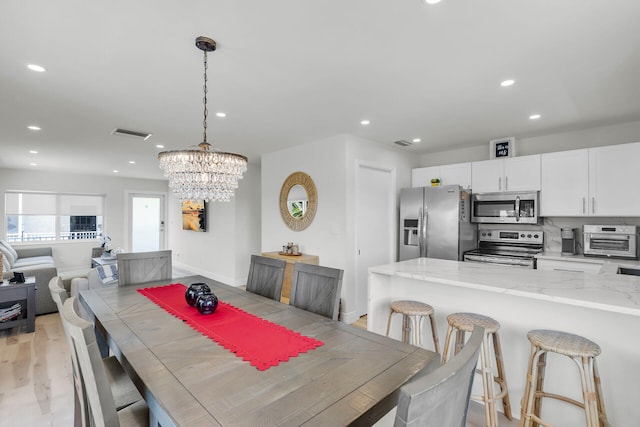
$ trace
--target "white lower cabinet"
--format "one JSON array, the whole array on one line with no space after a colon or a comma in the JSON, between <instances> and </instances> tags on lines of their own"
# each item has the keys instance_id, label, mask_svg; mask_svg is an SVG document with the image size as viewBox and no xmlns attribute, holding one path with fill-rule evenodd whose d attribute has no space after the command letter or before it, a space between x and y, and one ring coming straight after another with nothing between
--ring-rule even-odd
<instances>
[{"instance_id":1,"label":"white lower cabinet","mask_svg":"<svg viewBox=\"0 0 640 427\"><path fill-rule=\"evenodd\" d=\"M562 260L538 258L537 261L537 269L540 270L567 271L573 272L594 273L598 273L604 263L605 262L589 262L578 260Z\"/></svg>"}]
</instances>

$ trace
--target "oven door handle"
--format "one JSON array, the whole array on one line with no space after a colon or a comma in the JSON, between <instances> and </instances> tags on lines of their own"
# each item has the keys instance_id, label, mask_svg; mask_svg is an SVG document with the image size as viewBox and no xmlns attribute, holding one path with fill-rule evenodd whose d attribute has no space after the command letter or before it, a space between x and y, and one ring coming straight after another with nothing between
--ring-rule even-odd
<instances>
[{"instance_id":1,"label":"oven door handle","mask_svg":"<svg viewBox=\"0 0 640 427\"><path fill-rule=\"evenodd\" d=\"M519 221L520 219L520 196L517 196L515 202L515 217L516 221Z\"/></svg>"}]
</instances>

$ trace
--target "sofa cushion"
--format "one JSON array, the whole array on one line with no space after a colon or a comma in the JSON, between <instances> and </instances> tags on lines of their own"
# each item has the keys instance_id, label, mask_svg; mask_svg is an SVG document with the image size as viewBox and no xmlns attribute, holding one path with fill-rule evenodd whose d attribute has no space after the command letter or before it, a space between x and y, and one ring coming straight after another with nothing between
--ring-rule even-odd
<instances>
[{"instance_id":1,"label":"sofa cushion","mask_svg":"<svg viewBox=\"0 0 640 427\"><path fill-rule=\"evenodd\" d=\"M47 267L47 266L54 267L55 265L53 257L49 256L37 256L39 257L20 258L12 265L12 269L14 270L26 267L38 266Z\"/></svg>"},{"instance_id":2,"label":"sofa cushion","mask_svg":"<svg viewBox=\"0 0 640 427\"><path fill-rule=\"evenodd\" d=\"M13 259L15 260L18 259L18 255L16 250L5 240L0 239L0 246L4 246L11 254Z\"/></svg>"},{"instance_id":3,"label":"sofa cushion","mask_svg":"<svg viewBox=\"0 0 640 427\"><path fill-rule=\"evenodd\" d=\"M10 270L12 266L15 262L17 257L15 257L9 249L0 243L0 251L3 255L3 266L5 270Z\"/></svg>"}]
</instances>

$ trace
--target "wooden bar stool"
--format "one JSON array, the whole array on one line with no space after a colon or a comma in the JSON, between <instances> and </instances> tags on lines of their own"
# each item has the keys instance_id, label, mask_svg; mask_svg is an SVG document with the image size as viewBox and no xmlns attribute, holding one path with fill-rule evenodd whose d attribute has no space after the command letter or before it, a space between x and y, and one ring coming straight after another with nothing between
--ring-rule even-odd
<instances>
[{"instance_id":1,"label":"wooden bar stool","mask_svg":"<svg viewBox=\"0 0 640 427\"><path fill-rule=\"evenodd\" d=\"M391 322L393 314L398 313L403 315L402 338L403 342L420 347L422 346L422 337L421 325L422 321L425 316L429 317L430 321L435 352L439 354L439 343L434 315L434 308L427 304L416 301L402 300L404 301L396 301L391 304L386 335L389 336Z\"/></svg>"},{"instance_id":2,"label":"wooden bar stool","mask_svg":"<svg viewBox=\"0 0 640 427\"><path fill-rule=\"evenodd\" d=\"M521 427L536 425L551 426L540 418L542 398L552 398L576 405L585 411L587 427L598 427L602 424L608 426L601 387L601 383L596 364L595 357L601 353L600 347L595 343L580 336L564 332L549 330L533 330L526 334L532 346L521 411ZM580 372L583 396L584 402L579 402L566 396L545 392L543 386L547 352L553 352L570 357L576 364Z\"/></svg>"},{"instance_id":3,"label":"wooden bar stool","mask_svg":"<svg viewBox=\"0 0 640 427\"><path fill-rule=\"evenodd\" d=\"M466 332L472 332L475 324L485 329L480 356L481 368L476 371L482 376L484 392L482 396L472 396L472 399L485 403L486 427L498 427L497 400L502 400L505 416L512 421L511 409L498 331L501 325L497 321L489 317L473 313L454 313L447 316L448 328L442 358L442 364L446 363L449 357L449 349L453 334L455 330L455 345L453 349L453 355L457 354L464 346ZM492 342L497 374L495 377L491 361L490 338ZM499 387L500 392L496 393L494 381Z\"/></svg>"}]
</instances>

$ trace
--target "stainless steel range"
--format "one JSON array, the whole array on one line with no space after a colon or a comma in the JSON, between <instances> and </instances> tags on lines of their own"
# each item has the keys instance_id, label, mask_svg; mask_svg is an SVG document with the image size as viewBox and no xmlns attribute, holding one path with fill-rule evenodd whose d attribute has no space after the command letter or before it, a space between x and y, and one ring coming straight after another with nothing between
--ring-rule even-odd
<instances>
[{"instance_id":1,"label":"stainless steel range","mask_svg":"<svg viewBox=\"0 0 640 427\"><path fill-rule=\"evenodd\" d=\"M463 259L467 261L510 266L518 266L532 269L536 267L536 260L535 255L543 251L544 235L542 230L504 230L488 229L478 228L478 249L472 250L465 253Z\"/></svg>"}]
</instances>

